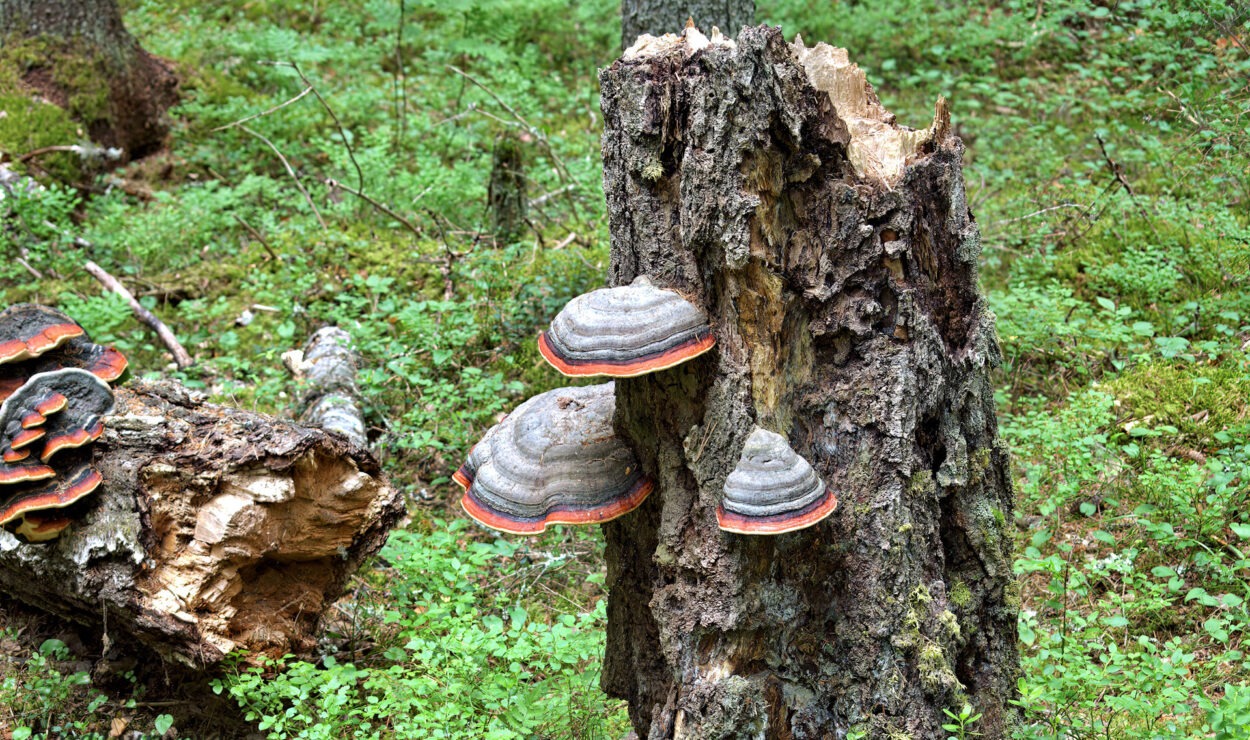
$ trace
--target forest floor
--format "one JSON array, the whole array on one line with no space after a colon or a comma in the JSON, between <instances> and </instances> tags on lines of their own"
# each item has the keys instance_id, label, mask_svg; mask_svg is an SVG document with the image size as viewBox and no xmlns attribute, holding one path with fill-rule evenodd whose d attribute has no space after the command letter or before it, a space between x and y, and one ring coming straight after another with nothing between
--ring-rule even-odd
<instances>
[{"instance_id":1,"label":"forest floor","mask_svg":"<svg viewBox=\"0 0 1250 740\"><path fill-rule=\"evenodd\" d=\"M602 284L608 250L598 146L597 71L620 53L615 2L252 2L126 1L126 23L148 50L173 62L183 86L168 150L109 174L58 154L35 160L46 189L2 201L3 235L25 259L0 263L6 301L52 302L80 320L97 341L117 343L139 373L177 378L225 403L288 416L299 393L279 358L327 321L349 329L366 359L362 382L374 446L410 501L411 518L335 611L316 663L291 660L226 669L206 692L239 713L227 723L206 717L205 703L141 665L99 658L100 646L9 604L0 611L0 737L127 735L311 737L619 738L629 729L622 705L599 692L605 594L600 532L562 528L535 539L496 539L462 517L450 475L479 434L521 399L563 383L538 357L532 337L570 297ZM907 2L811 4L780 0L759 3L759 20L848 48L900 122L924 126L939 93L951 100L955 130L967 142L967 194L983 234L982 281L997 318L1004 360L998 375L1000 430L1013 449L1021 606L1020 738L1244 737L1250 706L1250 359L1250 5L1236 2ZM55 110L31 104L0 78L0 149L13 157L42 146L76 143L74 125ZM528 228L510 244L496 239L486 198L493 151L506 139L520 149L528 181ZM119 277L176 331L198 363L180 372L130 310L81 270L89 258Z\"/></svg>"}]
</instances>

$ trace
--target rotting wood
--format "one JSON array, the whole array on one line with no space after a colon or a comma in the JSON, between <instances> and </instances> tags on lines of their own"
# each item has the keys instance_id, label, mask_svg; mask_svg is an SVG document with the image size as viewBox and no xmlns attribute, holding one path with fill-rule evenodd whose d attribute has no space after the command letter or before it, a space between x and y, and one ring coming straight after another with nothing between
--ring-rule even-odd
<instances>
[{"instance_id":1,"label":"rotting wood","mask_svg":"<svg viewBox=\"0 0 1250 740\"><path fill-rule=\"evenodd\" d=\"M777 28L747 28L734 40L689 29L684 36L645 37L602 74L604 180L612 242L609 284L624 286L643 274L706 308L713 323L717 349L671 371L617 381L617 425L657 487L638 511L604 526L610 595L603 688L626 701L640 738L826 738L861 730L871 737L942 737L943 709L969 702L983 715L975 730L1001 738L1010 724L1018 665L1010 525L1013 502L1006 450L997 435L990 370L999 360L991 313L976 288L979 233L967 207L961 170L962 148L940 103L932 125L918 131L899 127L843 51L786 43ZM774 536L734 535L718 529L716 515L726 481L755 425L780 434L813 466L842 503L830 518L806 530Z\"/></svg>"},{"instance_id":2,"label":"rotting wood","mask_svg":"<svg viewBox=\"0 0 1250 740\"><path fill-rule=\"evenodd\" d=\"M235 649L278 656L288 653L307 655L315 645L318 623L360 564L379 549L402 512L402 502L367 451L332 434L250 412L204 403L178 384L137 382L116 390L116 411L105 419L106 433L95 445L93 464L105 477L92 508L57 540L47 545L27 545L0 531L0 591L68 620L107 630L113 642L127 637L174 661L196 668L211 666Z\"/></svg>"},{"instance_id":3,"label":"rotting wood","mask_svg":"<svg viewBox=\"0 0 1250 740\"><path fill-rule=\"evenodd\" d=\"M301 401L303 409L299 420L308 426L339 434L361 447L369 446L356 378L359 368L359 356L353 347L350 335L339 327L326 326L313 333L301 351L285 354L283 360L295 376L307 384Z\"/></svg>"}]
</instances>

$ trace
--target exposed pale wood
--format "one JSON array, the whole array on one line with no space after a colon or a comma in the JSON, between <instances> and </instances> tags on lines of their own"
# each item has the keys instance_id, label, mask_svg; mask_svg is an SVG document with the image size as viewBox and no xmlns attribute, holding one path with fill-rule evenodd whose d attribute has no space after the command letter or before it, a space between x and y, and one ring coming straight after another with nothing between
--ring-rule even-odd
<instances>
[{"instance_id":1,"label":"exposed pale wood","mask_svg":"<svg viewBox=\"0 0 1250 740\"><path fill-rule=\"evenodd\" d=\"M401 501L367 451L332 434L253 413L199 402L178 385L138 383L118 389L116 413L106 418L106 434L95 446L93 465L105 476L92 509L57 540L47 545L27 545L0 531L0 591L64 618L107 630L111 638L136 640L172 660L198 668L214 664L234 648L267 654L306 653L313 648L319 619L341 593L349 576L381 546L402 511Z\"/></svg>"},{"instance_id":2,"label":"exposed pale wood","mask_svg":"<svg viewBox=\"0 0 1250 740\"><path fill-rule=\"evenodd\" d=\"M950 135L942 105L927 130L902 129L839 51L787 44L776 29L753 28L732 40L696 33L645 40L601 74L604 172L612 245L609 284L623 286L643 274L708 309L718 346L713 351L676 369L617 382L617 431L630 440L657 489L635 513L605 525L610 601L604 689L627 700L640 738L841 738L853 729L874 737L944 738L942 710L968 701L984 716L975 728L990 738L1007 734L1018 666L1010 526L1013 502L1006 449L997 437L990 370L999 360L991 315L977 289L979 235L964 198L960 142ZM780 434L811 464L842 503L831 517L808 529L776 536L732 535L717 528L716 507L754 425Z\"/></svg>"}]
</instances>

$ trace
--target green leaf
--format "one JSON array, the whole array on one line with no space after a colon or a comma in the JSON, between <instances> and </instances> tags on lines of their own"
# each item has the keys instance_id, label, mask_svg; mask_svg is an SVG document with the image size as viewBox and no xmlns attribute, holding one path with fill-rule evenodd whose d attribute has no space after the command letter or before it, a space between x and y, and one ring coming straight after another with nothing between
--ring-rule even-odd
<instances>
[{"instance_id":1,"label":"green leaf","mask_svg":"<svg viewBox=\"0 0 1250 740\"><path fill-rule=\"evenodd\" d=\"M170 730L174 723L174 718L168 714L160 714L155 719L153 725L158 734L163 735Z\"/></svg>"}]
</instances>

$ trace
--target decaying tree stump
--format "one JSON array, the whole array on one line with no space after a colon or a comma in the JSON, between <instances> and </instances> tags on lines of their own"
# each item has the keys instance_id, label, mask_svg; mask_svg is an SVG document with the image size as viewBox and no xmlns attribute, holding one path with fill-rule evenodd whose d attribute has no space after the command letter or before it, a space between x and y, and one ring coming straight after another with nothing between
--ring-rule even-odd
<instances>
[{"instance_id":1,"label":"decaying tree stump","mask_svg":"<svg viewBox=\"0 0 1250 740\"><path fill-rule=\"evenodd\" d=\"M624 285L644 274L708 310L718 346L711 353L670 371L617 381L617 424L656 481L656 491L637 512L606 525L610 596L604 690L628 700L632 722L641 737L843 738L852 729L877 737L941 738L942 709L969 702L985 716L973 729L1001 738L1015 687L1017 594L1011 570L1012 493L1006 450L997 438L990 370L999 360L992 317L977 289L978 231L965 203L960 141L951 134L943 101L932 126L919 132L897 126L843 50L787 44L777 28L746 28L735 42L693 33L638 44L602 74L604 183L611 221L611 285ZM715 510L753 424L783 434L840 498L839 509L818 526L779 536L736 535L718 530Z\"/></svg>"},{"instance_id":2,"label":"decaying tree stump","mask_svg":"<svg viewBox=\"0 0 1250 740\"><path fill-rule=\"evenodd\" d=\"M93 465L105 478L87 515L49 545L22 544L6 532L0 532L0 591L66 619L105 629L114 640L127 635L168 658L198 668L214 664L234 648L270 654L304 653L314 646L316 624L363 560L380 548L403 509L399 495L388 486L371 454L338 436L258 414L200 402L178 385L136 382L116 390L116 411L105 419L106 433L95 445Z\"/></svg>"}]
</instances>

